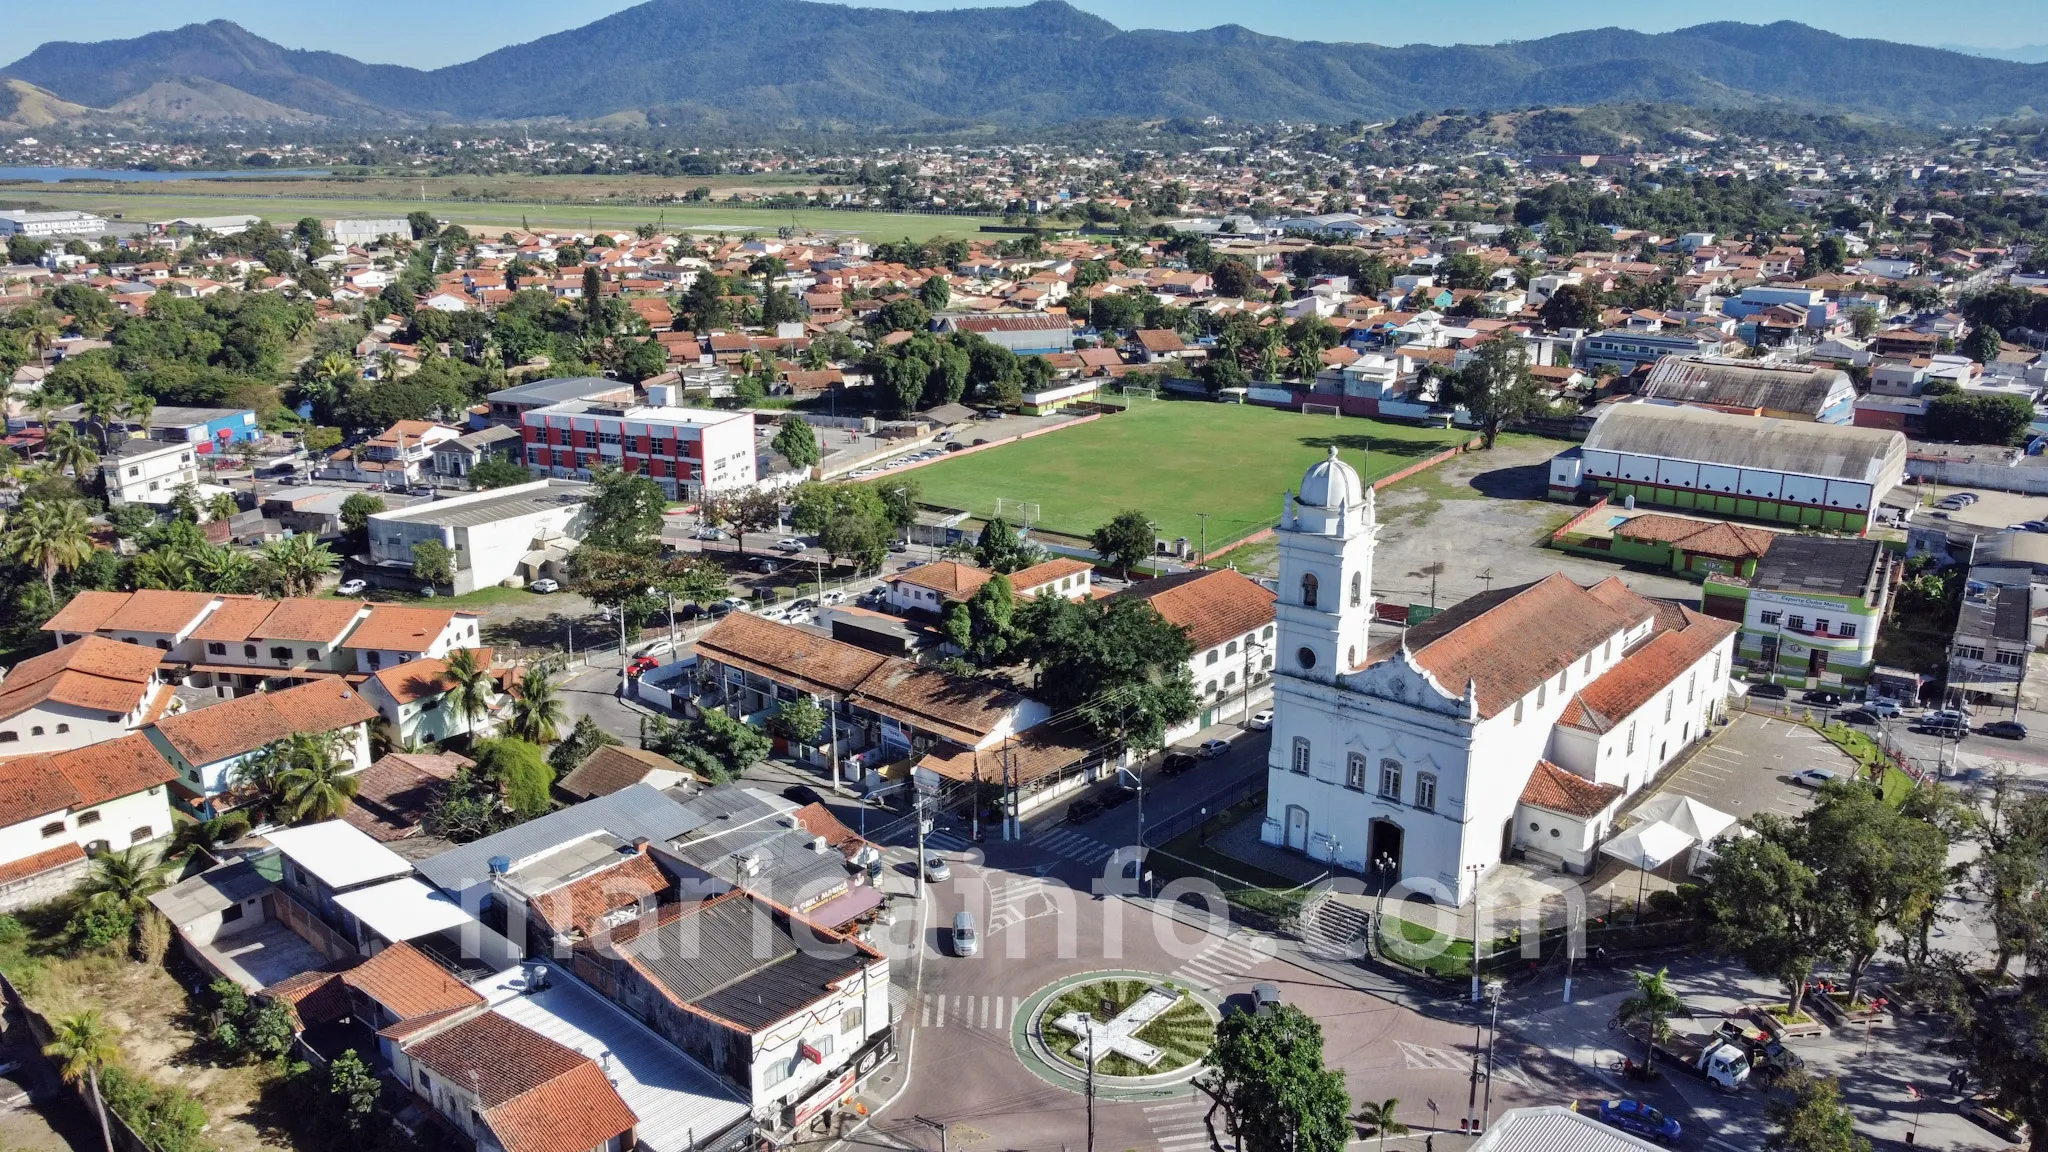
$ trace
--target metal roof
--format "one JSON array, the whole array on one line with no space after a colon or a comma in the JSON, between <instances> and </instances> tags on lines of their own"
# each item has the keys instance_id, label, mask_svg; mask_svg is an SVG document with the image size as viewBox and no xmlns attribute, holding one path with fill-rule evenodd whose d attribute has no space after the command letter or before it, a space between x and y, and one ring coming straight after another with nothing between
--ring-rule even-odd
<instances>
[{"instance_id":1,"label":"metal roof","mask_svg":"<svg viewBox=\"0 0 2048 1152\"><path fill-rule=\"evenodd\" d=\"M318 823L266 832L263 837L294 863L338 891L374 881L409 875L413 869L411 864L346 821L335 819Z\"/></svg>"},{"instance_id":2,"label":"metal roof","mask_svg":"<svg viewBox=\"0 0 2048 1152\"><path fill-rule=\"evenodd\" d=\"M1549 1105L1512 1109L1501 1114L1479 1141L1469 1147L1469 1152L1655 1152L1660 1146L1628 1134L1564 1106Z\"/></svg>"},{"instance_id":3,"label":"metal roof","mask_svg":"<svg viewBox=\"0 0 2048 1152\"><path fill-rule=\"evenodd\" d=\"M457 503L437 501L377 514L371 518L374 523L402 522L439 525L449 527L471 527L485 525L511 518L588 501L593 491L591 484L553 478L546 480L547 488L512 493L496 498Z\"/></svg>"},{"instance_id":4,"label":"metal roof","mask_svg":"<svg viewBox=\"0 0 2048 1152\"><path fill-rule=\"evenodd\" d=\"M486 400L496 403L552 403L612 392L632 386L626 382L605 377L586 378L553 378L517 385L490 393Z\"/></svg>"},{"instance_id":5,"label":"metal roof","mask_svg":"<svg viewBox=\"0 0 2048 1152\"><path fill-rule=\"evenodd\" d=\"M416 878L410 876L336 896L335 903L385 939L395 943L437 933L476 922L474 918L449 897L431 888Z\"/></svg>"},{"instance_id":6,"label":"metal roof","mask_svg":"<svg viewBox=\"0 0 2048 1152\"><path fill-rule=\"evenodd\" d=\"M1784 592L1860 597L1867 594L1884 545L1877 540L1783 534L1773 541L1770 549L1760 561L1750 583L1753 588Z\"/></svg>"},{"instance_id":7,"label":"metal roof","mask_svg":"<svg viewBox=\"0 0 2048 1152\"><path fill-rule=\"evenodd\" d=\"M703 824L703 818L647 784L637 785L567 807L419 862L418 871L429 881L447 892L459 892L490 880L489 862L496 856L515 862L550 852L560 846L598 832L609 832L628 843L643 837L655 842L667 842Z\"/></svg>"},{"instance_id":8,"label":"metal roof","mask_svg":"<svg viewBox=\"0 0 2048 1152\"><path fill-rule=\"evenodd\" d=\"M1584 444L1585 452L1604 451L1869 483L1884 483L1888 471L1903 471L1906 443L1900 432L1772 418L1731 415L1700 408L1624 402L1610 406L1601 414Z\"/></svg>"},{"instance_id":9,"label":"metal roof","mask_svg":"<svg viewBox=\"0 0 2048 1152\"><path fill-rule=\"evenodd\" d=\"M829 994L830 985L862 972L867 957L853 945L809 934L799 947L789 915L741 890L700 904L646 928L618 948L675 999L747 1029L758 1029L781 1021Z\"/></svg>"},{"instance_id":10,"label":"metal roof","mask_svg":"<svg viewBox=\"0 0 2048 1152\"><path fill-rule=\"evenodd\" d=\"M173 926L182 926L261 894L274 886L272 879L260 873L250 861L243 859L222 865L174 884L150 896L150 901Z\"/></svg>"},{"instance_id":11,"label":"metal roof","mask_svg":"<svg viewBox=\"0 0 2048 1152\"><path fill-rule=\"evenodd\" d=\"M1817 416L1837 400L1853 397L1853 387L1846 374L1836 369L1804 365L1762 365L1713 357L1666 356L1658 360L1641 387L1640 395L1649 399L1804 413Z\"/></svg>"},{"instance_id":12,"label":"metal roof","mask_svg":"<svg viewBox=\"0 0 2048 1152\"><path fill-rule=\"evenodd\" d=\"M713 1074L556 965L528 964L506 970L471 985L504 1017L600 1063L618 1093L639 1121L634 1132L640 1145L655 1152L686 1152L693 1148L718 1146L718 1135L750 1118L749 1105ZM531 986L533 971L546 967L545 986L536 991Z\"/></svg>"}]
</instances>

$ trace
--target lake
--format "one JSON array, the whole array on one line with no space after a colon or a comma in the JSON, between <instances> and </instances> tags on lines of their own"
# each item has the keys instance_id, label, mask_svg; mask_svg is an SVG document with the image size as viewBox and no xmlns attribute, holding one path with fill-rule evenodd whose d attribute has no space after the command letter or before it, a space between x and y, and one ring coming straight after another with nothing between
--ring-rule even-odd
<instances>
[{"instance_id":1,"label":"lake","mask_svg":"<svg viewBox=\"0 0 2048 1152\"><path fill-rule=\"evenodd\" d=\"M0 167L0 181L23 181L55 183L67 180L99 180L117 182L160 182L178 180L210 180L291 176L323 176L331 174L327 169L265 169L238 171L148 171L137 169L102 169L46 167Z\"/></svg>"}]
</instances>

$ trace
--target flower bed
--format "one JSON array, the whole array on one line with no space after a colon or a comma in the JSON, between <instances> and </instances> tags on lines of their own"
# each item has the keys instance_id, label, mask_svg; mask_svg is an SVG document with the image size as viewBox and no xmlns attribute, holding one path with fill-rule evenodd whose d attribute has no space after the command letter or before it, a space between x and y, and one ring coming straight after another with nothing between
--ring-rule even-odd
<instances>
[{"instance_id":1,"label":"flower bed","mask_svg":"<svg viewBox=\"0 0 2048 1152\"><path fill-rule=\"evenodd\" d=\"M1793 1017L1784 1005L1774 1004L1765 1006L1753 1006L1745 1010L1746 1015L1778 1040L1821 1035L1829 1029L1813 1016L1802 1013Z\"/></svg>"}]
</instances>

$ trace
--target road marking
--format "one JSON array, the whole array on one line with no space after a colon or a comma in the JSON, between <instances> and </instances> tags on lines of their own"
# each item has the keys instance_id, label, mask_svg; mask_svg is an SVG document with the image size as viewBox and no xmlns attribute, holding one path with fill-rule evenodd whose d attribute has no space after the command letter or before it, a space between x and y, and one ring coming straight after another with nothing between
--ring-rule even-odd
<instances>
[{"instance_id":1,"label":"road marking","mask_svg":"<svg viewBox=\"0 0 2048 1152\"><path fill-rule=\"evenodd\" d=\"M1720 755L1731 755L1746 758L1749 754L1738 749L1716 746L1712 751L1713 754Z\"/></svg>"}]
</instances>

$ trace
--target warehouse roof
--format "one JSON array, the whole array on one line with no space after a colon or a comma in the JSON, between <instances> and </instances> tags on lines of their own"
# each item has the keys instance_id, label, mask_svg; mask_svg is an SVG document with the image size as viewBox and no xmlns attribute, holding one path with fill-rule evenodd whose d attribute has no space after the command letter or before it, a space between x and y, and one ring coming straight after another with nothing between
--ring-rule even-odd
<instances>
[{"instance_id":1,"label":"warehouse roof","mask_svg":"<svg viewBox=\"0 0 2048 1152\"><path fill-rule=\"evenodd\" d=\"M1891 466L1902 468L1906 447L1904 436L1895 431L1726 414L1702 408L1630 403L1613 405L1601 414L1583 446L1586 452L1605 451L1862 482L1880 482Z\"/></svg>"},{"instance_id":2,"label":"warehouse roof","mask_svg":"<svg viewBox=\"0 0 2048 1152\"><path fill-rule=\"evenodd\" d=\"M1647 399L1819 415L1834 403L1853 396L1853 387L1846 374L1838 369L1806 365L1761 365L1705 356L1666 356L1655 362L1639 393Z\"/></svg>"}]
</instances>

